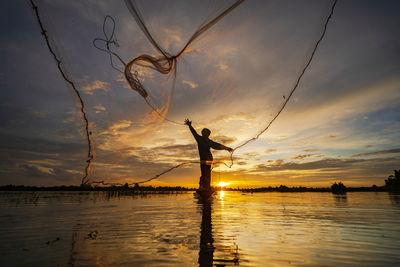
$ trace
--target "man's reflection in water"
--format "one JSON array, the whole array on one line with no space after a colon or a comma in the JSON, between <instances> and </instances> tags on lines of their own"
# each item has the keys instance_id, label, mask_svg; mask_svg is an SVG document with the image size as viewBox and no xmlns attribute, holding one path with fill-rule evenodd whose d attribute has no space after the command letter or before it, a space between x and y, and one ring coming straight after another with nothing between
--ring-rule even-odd
<instances>
[{"instance_id":1,"label":"man's reflection in water","mask_svg":"<svg viewBox=\"0 0 400 267\"><path fill-rule=\"evenodd\" d=\"M203 199L200 196L198 203L201 204L202 212L201 232L200 235L200 244L199 261L198 259L199 266L213 266L213 256L215 248L214 249L213 243L214 241L212 235L212 223L211 219L212 211L212 197Z\"/></svg>"},{"instance_id":2,"label":"man's reflection in water","mask_svg":"<svg viewBox=\"0 0 400 267\"><path fill-rule=\"evenodd\" d=\"M215 261L215 266L239 265L239 260L238 245L230 246L219 246L217 251L224 251L226 258L218 259L214 259L214 253L217 249L214 245L214 240L212 234L212 209L213 199L212 197L206 198L202 198L200 197L197 203L201 205L202 213L202 218L200 236L200 245L199 258L198 262L200 267L207 266L214 266L213 264Z\"/></svg>"}]
</instances>

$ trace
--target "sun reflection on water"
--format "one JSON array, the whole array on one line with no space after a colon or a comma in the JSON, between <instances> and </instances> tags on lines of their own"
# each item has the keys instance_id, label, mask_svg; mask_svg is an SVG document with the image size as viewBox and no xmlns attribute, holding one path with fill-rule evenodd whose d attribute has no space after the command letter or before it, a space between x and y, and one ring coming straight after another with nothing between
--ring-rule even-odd
<instances>
[{"instance_id":1,"label":"sun reflection on water","mask_svg":"<svg viewBox=\"0 0 400 267\"><path fill-rule=\"evenodd\" d=\"M222 200L223 200L223 198L225 194L226 193L222 190L220 191L219 192L219 199Z\"/></svg>"}]
</instances>

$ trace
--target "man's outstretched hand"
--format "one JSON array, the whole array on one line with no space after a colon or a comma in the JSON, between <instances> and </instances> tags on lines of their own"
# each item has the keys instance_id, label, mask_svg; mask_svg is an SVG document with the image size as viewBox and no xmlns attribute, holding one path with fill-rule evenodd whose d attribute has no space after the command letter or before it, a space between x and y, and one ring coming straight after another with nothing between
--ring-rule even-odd
<instances>
[{"instance_id":1,"label":"man's outstretched hand","mask_svg":"<svg viewBox=\"0 0 400 267\"><path fill-rule=\"evenodd\" d=\"M188 119L185 119L185 124L189 126L191 126L192 123L193 122Z\"/></svg>"}]
</instances>

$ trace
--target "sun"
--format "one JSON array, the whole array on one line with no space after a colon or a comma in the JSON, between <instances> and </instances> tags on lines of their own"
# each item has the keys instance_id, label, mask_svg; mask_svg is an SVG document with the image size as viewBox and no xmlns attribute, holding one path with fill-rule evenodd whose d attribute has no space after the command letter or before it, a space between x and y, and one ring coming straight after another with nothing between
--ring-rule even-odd
<instances>
[{"instance_id":1,"label":"sun","mask_svg":"<svg viewBox=\"0 0 400 267\"><path fill-rule=\"evenodd\" d=\"M229 183L223 182L219 182L218 185L220 187L224 187L228 185L229 185Z\"/></svg>"}]
</instances>

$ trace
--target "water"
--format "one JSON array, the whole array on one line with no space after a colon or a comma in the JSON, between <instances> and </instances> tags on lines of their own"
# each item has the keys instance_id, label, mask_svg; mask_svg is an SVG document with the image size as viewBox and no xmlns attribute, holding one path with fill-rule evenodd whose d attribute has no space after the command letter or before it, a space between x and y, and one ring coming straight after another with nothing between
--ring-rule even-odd
<instances>
[{"instance_id":1,"label":"water","mask_svg":"<svg viewBox=\"0 0 400 267\"><path fill-rule=\"evenodd\" d=\"M244 194L237 192L226 192L216 195L212 202L195 200L192 193L134 196L113 196L99 192L1 192L0 197L0 248L1 266L191 266L222 266L226 265L255 266L399 266L400 260L400 197L383 192L348 193L345 197L338 197L328 193L264 193Z\"/></svg>"}]
</instances>

